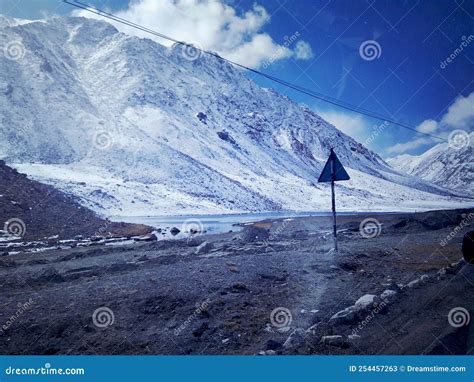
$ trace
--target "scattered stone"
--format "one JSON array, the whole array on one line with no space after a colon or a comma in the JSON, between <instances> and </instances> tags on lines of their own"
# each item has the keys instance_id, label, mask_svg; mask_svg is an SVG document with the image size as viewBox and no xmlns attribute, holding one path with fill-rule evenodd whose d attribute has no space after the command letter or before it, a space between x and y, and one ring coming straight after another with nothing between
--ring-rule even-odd
<instances>
[{"instance_id":1,"label":"scattered stone","mask_svg":"<svg viewBox=\"0 0 474 382\"><path fill-rule=\"evenodd\" d=\"M420 285L421 284L419 279L416 279L412 281L407 284L407 287L410 288L410 289L419 287Z\"/></svg>"},{"instance_id":2,"label":"scattered stone","mask_svg":"<svg viewBox=\"0 0 474 382\"><path fill-rule=\"evenodd\" d=\"M287 349L299 347L305 344L305 331L299 328L294 330L286 340L283 345L284 348Z\"/></svg>"},{"instance_id":3,"label":"scattered stone","mask_svg":"<svg viewBox=\"0 0 474 382\"><path fill-rule=\"evenodd\" d=\"M267 350L265 353L265 355L275 355L277 354L276 351L272 350Z\"/></svg>"},{"instance_id":4,"label":"scattered stone","mask_svg":"<svg viewBox=\"0 0 474 382\"><path fill-rule=\"evenodd\" d=\"M333 325L347 324L351 324L355 323L358 319L358 317L359 309L355 306L351 306L339 312L338 312L330 318L329 323Z\"/></svg>"},{"instance_id":5,"label":"scattered stone","mask_svg":"<svg viewBox=\"0 0 474 382\"><path fill-rule=\"evenodd\" d=\"M397 292L393 290L387 289L380 295L380 299L383 300L389 300L393 299Z\"/></svg>"},{"instance_id":6,"label":"scattered stone","mask_svg":"<svg viewBox=\"0 0 474 382\"><path fill-rule=\"evenodd\" d=\"M157 237L155 234L149 233L151 234L148 234L137 237L134 238L134 241L142 242L157 241Z\"/></svg>"},{"instance_id":7,"label":"scattered stone","mask_svg":"<svg viewBox=\"0 0 474 382\"><path fill-rule=\"evenodd\" d=\"M267 341L266 346L266 350L277 350L282 348L282 343L271 339Z\"/></svg>"},{"instance_id":8,"label":"scattered stone","mask_svg":"<svg viewBox=\"0 0 474 382\"><path fill-rule=\"evenodd\" d=\"M324 336L321 338L321 342L322 344L326 344L332 346L336 346L340 347L344 345L345 343L344 339L342 335L327 335L329 336Z\"/></svg>"},{"instance_id":9,"label":"scattered stone","mask_svg":"<svg viewBox=\"0 0 474 382\"><path fill-rule=\"evenodd\" d=\"M177 227L173 227L172 229L171 227L170 233L174 236L175 236L181 232Z\"/></svg>"},{"instance_id":10,"label":"scattered stone","mask_svg":"<svg viewBox=\"0 0 474 382\"><path fill-rule=\"evenodd\" d=\"M240 271L238 267L234 266L228 266L228 268L230 272L239 273Z\"/></svg>"},{"instance_id":11,"label":"scattered stone","mask_svg":"<svg viewBox=\"0 0 474 382\"><path fill-rule=\"evenodd\" d=\"M205 241L196 248L195 253L196 255L200 255L209 253L214 247L213 244L207 241Z\"/></svg>"},{"instance_id":12,"label":"scattered stone","mask_svg":"<svg viewBox=\"0 0 474 382\"><path fill-rule=\"evenodd\" d=\"M421 283L425 283L429 281L430 277L427 275L425 274L420 277L420 281Z\"/></svg>"},{"instance_id":13,"label":"scattered stone","mask_svg":"<svg viewBox=\"0 0 474 382\"><path fill-rule=\"evenodd\" d=\"M378 303L379 299L379 297L375 295L370 294L366 294L358 299L355 303L355 307L362 310L368 310L372 308Z\"/></svg>"},{"instance_id":14,"label":"scattered stone","mask_svg":"<svg viewBox=\"0 0 474 382\"><path fill-rule=\"evenodd\" d=\"M202 244L203 243L203 239L198 237L189 237L186 241L186 245L189 247L196 247Z\"/></svg>"},{"instance_id":15,"label":"scattered stone","mask_svg":"<svg viewBox=\"0 0 474 382\"><path fill-rule=\"evenodd\" d=\"M227 338L222 340L222 344L225 344L229 342L230 340L231 339Z\"/></svg>"},{"instance_id":16,"label":"scattered stone","mask_svg":"<svg viewBox=\"0 0 474 382\"><path fill-rule=\"evenodd\" d=\"M314 335L316 334L316 330L320 324L321 323L317 323L313 325L307 329L305 333L310 335Z\"/></svg>"},{"instance_id":17,"label":"scattered stone","mask_svg":"<svg viewBox=\"0 0 474 382\"><path fill-rule=\"evenodd\" d=\"M463 267L466 263L463 258L460 261L452 263L449 267L446 268L446 272L449 274L457 274Z\"/></svg>"},{"instance_id":18,"label":"scattered stone","mask_svg":"<svg viewBox=\"0 0 474 382\"><path fill-rule=\"evenodd\" d=\"M348 340L351 341L357 341L361 339L361 336L356 334L352 334L348 335Z\"/></svg>"},{"instance_id":19,"label":"scattered stone","mask_svg":"<svg viewBox=\"0 0 474 382\"><path fill-rule=\"evenodd\" d=\"M447 273L446 268L444 268L440 269L437 273L437 278L441 280L445 278Z\"/></svg>"}]
</instances>

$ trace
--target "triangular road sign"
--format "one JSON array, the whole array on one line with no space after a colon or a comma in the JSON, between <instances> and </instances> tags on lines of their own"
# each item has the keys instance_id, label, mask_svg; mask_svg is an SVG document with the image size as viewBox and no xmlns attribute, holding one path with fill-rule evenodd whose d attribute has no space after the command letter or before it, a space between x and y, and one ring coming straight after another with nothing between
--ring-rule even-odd
<instances>
[{"instance_id":1,"label":"triangular road sign","mask_svg":"<svg viewBox=\"0 0 474 382\"><path fill-rule=\"evenodd\" d=\"M318 182L331 182L332 180L337 181L349 180L350 178L334 151L331 148L331 152L328 159L318 180Z\"/></svg>"}]
</instances>

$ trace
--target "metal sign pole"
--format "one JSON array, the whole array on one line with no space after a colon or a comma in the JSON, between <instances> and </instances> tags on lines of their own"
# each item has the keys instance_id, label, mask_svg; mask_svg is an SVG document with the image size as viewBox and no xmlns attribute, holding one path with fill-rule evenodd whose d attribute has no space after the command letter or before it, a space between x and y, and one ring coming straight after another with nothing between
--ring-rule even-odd
<instances>
[{"instance_id":1,"label":"metal sign pole","mask_svg":"<svg viewBox=\"0 0 474 382\"><path fill-rule=\"evenodd\" d=\"M329 157L318 179L318 182L331 182L332 205L333 221L333 227L334 249L337 254L338 248L337 241L336 218L335 193L335 181L342 181L351 179L349 175L342 165L333 149L331 148Z\"/></svg>"},{"instance_id":2,"label":"metal sign pole","mask_svg":"<svg viewBox=\"0 0 474 382\"><path fill-rule=\"evenodd\" d=\"M331 162L331 186L332 202L333 224L333 229L334 247L336 253L338 251L337 240L336 218L335 199L335 170L334 159L332 159ZM331 157L333 152L331 148Z\"/></svg>"}]
</instances>

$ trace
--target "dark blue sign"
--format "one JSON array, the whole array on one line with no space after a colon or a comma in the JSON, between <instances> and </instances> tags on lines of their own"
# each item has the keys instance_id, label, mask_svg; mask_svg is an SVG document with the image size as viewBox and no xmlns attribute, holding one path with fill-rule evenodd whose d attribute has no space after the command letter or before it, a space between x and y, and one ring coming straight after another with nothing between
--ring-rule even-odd
<instances>
[{"instance_id":1,"label":"dark blue sign","mask_svg":"<svg viewBox=\"0 0 474 382\"><path fill-rule=\"evenodd\" d=\"M329 157L317 182L331 182L332 180L337 181L349 180L350 178L334 151L331 148L331 152Z\"/></svg>"}]
</instances>

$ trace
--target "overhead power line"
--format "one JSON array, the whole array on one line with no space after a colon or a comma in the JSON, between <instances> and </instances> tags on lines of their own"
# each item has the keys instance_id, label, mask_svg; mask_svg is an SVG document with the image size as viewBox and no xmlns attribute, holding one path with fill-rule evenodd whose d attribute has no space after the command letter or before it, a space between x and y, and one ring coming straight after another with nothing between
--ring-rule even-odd
<instances>
[{"instance_id":1,"label":"overhead power line","mask_svg":"<svg viewBox=\"0 0 474 382\"><path fill-rule=\"evenodd\" d=\"M142 31L183 46L187 47L216 58L248 71L277 83L283 86L316 99L326 102L338 107L372 118L392 124L414 132L418 134L428 136L442 141L447 142L444 138L432 134L419 131L414 127L402 122L393 119L372 111L350 104L332 97L316 92L312 90L271 75L225 58L214 52L208 51L195 46L193 44L178 40L138 24L92 6L75 0L63 0L63 2L73 6L125 25Z\"/></svg>"}]
</instances>

